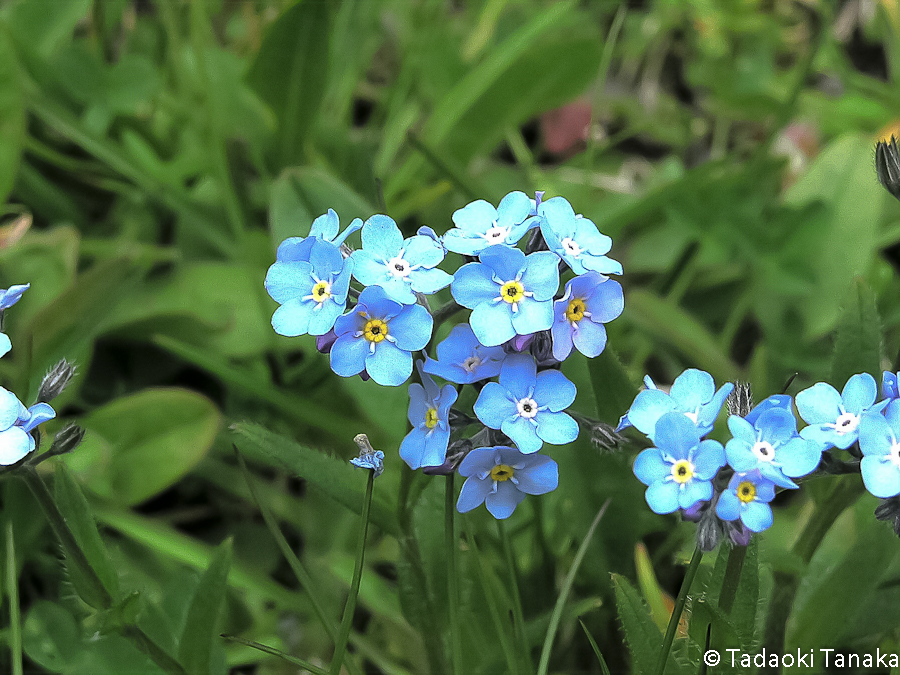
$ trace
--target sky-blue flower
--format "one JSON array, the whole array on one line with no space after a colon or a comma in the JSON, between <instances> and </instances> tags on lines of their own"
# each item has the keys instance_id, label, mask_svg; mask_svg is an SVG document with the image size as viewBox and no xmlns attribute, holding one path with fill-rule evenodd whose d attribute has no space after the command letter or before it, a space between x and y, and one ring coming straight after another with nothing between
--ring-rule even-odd
<instances>
[{"instance_id":1,"label":"sky-blue flower","mask_svg":"<svg viewBox=\"0 0 900 675\"><path fill-rule=\"evenodd\" d=\"M476 338L469 324L459 324L454 326L449 335L436 346L437 361L427 356L424 367L425 372L459 384L469 384L498 375L506 354L502 346L484 347Z\"/></svg>"},{"instance_id":2,"label":"sky-blue flower","mask_svg":"<svg viewBox=\"0 0 900 675\"><path fill-rule=\"evenodd\" d=\"M798 393L796 397L796 405L801 418L810 425L800 431L801 436L819 443L823 450L833 447L848 449L858 438L858 427L862 414L868 411L879 412L889 403L888 399L875 404L878 388L873 377L867 373L855 374L848 380L840 394L832 385L820 382Z\"/></svg>"},{"instance_id":3,"label":"sky-blue flower","mask_svg":"<svg viewBox=\"0 0 900 675\"><path fill-rule=\"evenodd\" d=\"M659 418L653 436L658 447L647 448L637 456L633 468L635 476L648 487L644 496L651 510L659 514L668 514L680 509L688 509L699 502L711 500L713 493L712 479L725 463L725 453L721 444L714 440L701 440L700 431L687 416L679 412L668 412Z\"/></svg>"},{"instance_id":4,"label":"sky-blue flower","mask_svg":"<svg viewBox=\"0 0 900 675\"><path fill-rule=\"evenodd\" d=\"M560 445L574 441L578 435L578 426L574 419L562 411L574 402L577 387L558 370L547 370L537 373L534 358L529 354L511 354L504 360L499 377L499 383L490 382L485 385L474 405L474 411L479 420L488 427L500 430L514 442L523 453L530 454L538 451L544 442Z\"/></svg>"},{"instance_id":5,"label":"sky-blue flower","mask_svg":"<svg viewBox=\"0 0 900 675\"><path fill-rule=\"evenodd\" d=\"M279 335L292 336L307 334L318 336L328 333L346 306L353 262L344 259L339 249L333 244L310 236L309 241L309 261L278 260L269 268L265 281L265 287L270 296L281 305L273 314L272 326Z\"/></svg>"},{"instance_id":6,"label":"sky-blue flower","mask_svg":"<svg viewBox=\"0 0 900 675\"><path fill-rule=\"evenodd\" d=\"M723 520L732 521L740 519L743 524L753 532L760 532L769 528L773 522L773 514L769 504L775 496L775 484L763 476L757 471L746 473L737 473L733 475L726 490L721 494L716 507L716 515Z\"/></svg>"},{"instance_id":7,"label":"sky-blue flower","mask_svg":"<svg viewBox=\"0 0 900 675\"><path fill-rule=\"evenodd\" d=\"M413 428L404 438L400 446L400 456L413 470L423 467L433 467L442 465L445 461L450 433L449 412L458 395L455 387L449 383L440 389L432 378L423 372L420 360L417 364L423 384L414 383L409 386L410 402L408 412L408 419Z\"/></svg>"},{"instance_id":8,"label":"sky-blue flower","mask_svg":"<svg viewBox=\"0 0 900 675\"><path fill-rule=\"evenodd\" d=\"M470 256L478 255L491 246L498 244L515 245L529 228L537 225L537 219L531 217L531 201L525 193L517 191L507 194L496 208L484 200L477 200L454 212L451 218L456 226L443 235L443 243L447 250Z\"/></svg>"},{"instance_id":9,"label":"sky-blue flower","mask_svg":"<svg viewBox=\"0 0 900 675\"><path fill-rule=\"evenodd\" d=\"M737 473L748 473L757 469L763 477L784 488L797 487L791 479L806 475L815 470L821 460L822 446L797 434L797 422L791 409L764 402L756 407L765 406L761 414L748 415L748 419L733 415L728 418L728 427L734 437L726 443L726 456L729 464Z\"/></svg>"},{"instance_id":10,"label":"sky-blue flower","mask_svg":"<svg viewBox=\"0 0 900 675\"><path fill-rule=\"evenodd\" d=\"M621 284L595 272L588 272L569 281L566 285L565 292L562 298L554 302L554 322L551 330L554 359L562 362L571 352L573 346L587 357L596 357L604 350L607 340L607 333L603 324L616 318L623 312L624 300Z\"/></svg>"},{"instance_id":11,"label":"sky-blue flower","mask_svg":"<svg viewBox=\"0 0 900 675\"><path fill-rule=\"evenodd\" d=\"M870 413L864 414L859 424L859 445L863 455L860 466L862 476L866 489L876 497L887 498L900 494L900 399L894 399L884 408L884 414Z\"/></svg>"},{"instance_id":12,"label":"sky-blue flower","mask_svg":"<svg viewBox=\"0 0 900 675\"><path fill-rule=\"evenodd\" d=\"M351 258L354 262L353 275L365 286L377 285L383 287L390 298L403 304L412 304L416 302L416 293L432 294L450 285L453 276L435 267L444 259L444 250L439 242L429 236L420 234L404 240L401 232L393 219L381 214L368 218L362 229L362 249L353 251Z\"/></svg>"},{"instance_id":13,"label":"sky-blue flower","mask_svg":"<svg viewBox=\"0 0 900 675\"><path fill-rule=\"evenodd\" d=\"M716 391L713 377L706 372L695 369L688 369L676 378L668 394L658 388L648 376L644 378L646 389L638 393L630 409L622 418L616 430L619 431L632 425L653 440L657 422L663 414L674 411L681 412L699 428L701 437L710 432L726 398L733 389L733 383L726 383Z\"/></svg>"},{"instance_id":14,"label":"sky-blue flower","mask_svg":"<svg viewBox=\"0 0 900 675\"><path fill-rule=\"evenodd\" d=\"M277 261L310 261L310 254L313 243L316 239L330 243L339 248L349 235L363 227L363 221L358 218L353 220L343 233L339 233L339 217L333 209L329 209L327 213L316 218L313 222L308 237L291 237L285 240L279 245L276 257Z\"/></svg>"},{"instance_id":15,"label":"sky-blue flower","mask_svg":"<svg viewBox=\"0 0 900 675\"><path fill-rule=\"evenodd\" d=\"M413 359L411 352L423 349L430 340L434 319L422 305L403 305L388 298L384 290L378 286L371 286L363 290L356 305L351 311L336 320L334 330L337 337L330 351L331 369L340 376L348 377L361 373L364 369L376 383L388 386L398 386L408 379L412 371Z\"/></svg>"},{"instance_id":16,"label":"sky-blue flower","mask_svg":"<svg viewBox=\"0 0 900 675\"><path fill-rule=\"evenodd\" d=\"M527 256L518 249L503 245L497 245L483 251L478 262L466 264L457 271L450 291L458 303L472 310L469 322L478 340L485 346L497 346L518 335L524 335L551 328L553 321L553 297L559 286L558 257L550 251L537 252Z\"/></svg>"},{"instance_id":17,"label":"sky-blue flower","mask_svg":"<svg viewBox=\"0 0 900 675\"><path fill-rule=\"evenodd\" d=\"M898 373L888 371L884 371L883 373L881 393L882 399L895 399L900 398L900 386L898 386Z\"/></svg>"},{"instance_id":18,"label":"sky-blue flower","mask_svg":"<svg viewBox=\"0 0 900 675\"><path fill-rule=\"evenodd\" d=\"M0 465L6 466L15 464L35 449L35 442L30 432L41 423L54 418L56 414L52 407L46 403L38 403L27 409L15 395L4 388L0 387Z\"/></svg>"},{"instance_id":19,"label":"sky-blue flower","mask_svg":"<svg viewBox=\"0 0 900 675\"><path fill-rule=\"evenodd\" d=\"M380 450L376 451L361 451L358 457L349 459L351 464L358 468L371 469L374 471L374 478L380 477L384 470L384 453Z\"/></svg>"},{"instance_id":20,"label":"sky-blue flower","mask_svg":"<svg viewBox=\"0 0 900 675\"><path fill-rule=\"evenodd\" d=\"M549 249L559 255L574 272L579 275L591 271L603 274L623 274L621 263L606 257L612 246L611 238L600 233L593 221L576 214L568 201L561 197L555 197L541 203L537 209L541 220L541 231Z\"/></svg>"},{"instance_id":21,"label":"sky-blue flower","mask_svg":"<svg viewBox=\"0 0 900 675\"><path fill-rule=\"evenodd\" d=\"M0 312L4 311L17 303L24 293L30 287L30 283L21 285L14 285L7 289L0 289ZM12 346L9 337L3 333L0 333L0 358L10 351Z\"/></svg>"},{"instance_id":22,"label":"sky-blue flower","mask_svg":"<svg viewBox=\"0 0 900 675\"><path fill-rule=\"evenodd\" d=\"M459 473L467 479L461 489L457 504L457 510L464 514L484 503L491 515L498 519L508 518L527 495L541 495L552 491L558 487L558 466L552 459L544 455L524 454L513 448L504 446L475 448L467 454L459 467Z\"/></svg>"}]
</instances>

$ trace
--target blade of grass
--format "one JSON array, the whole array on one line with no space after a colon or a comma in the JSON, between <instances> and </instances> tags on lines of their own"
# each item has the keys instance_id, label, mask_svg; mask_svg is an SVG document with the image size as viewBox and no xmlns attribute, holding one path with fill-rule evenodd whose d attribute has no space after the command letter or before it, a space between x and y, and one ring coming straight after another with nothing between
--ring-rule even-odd
<instances>
[{"instance_id":1,"label":"blade of grass","mask_svg":"<svg viewBox=\"0 0 900 675\"><path fill-rule=\"evenodd\" d=\"M665 669L676 631L686 603L688 592L698 570L703 553L699 546L694 551L676 600L664 639L659 661L658 674L664 675Z\"/></svg>"},{"instance_id":2,"label":"blade of grass","mask_svg":"<svg viewBox=\"0 0 900 675\"><path fill-rule=\"evenodd\" d=\"M9 605L10 618L9 641L13 675L23 675L21 620L18 590L18 579L15 554L13 523L9 519L6 529L6 588Z\"/></svg>"},{"instance_id":3,"label":"blade of grass","mask_svg":"<svg viewBox=\"0 0 900 675\"><path fill-rule=\"evenodd\" d=\"M506 659L508 672L515 673L518 669L518 664L503 622L501 616L494 590L498 585L490 582L487 577L487 571L473 535L469 534L466 539L476 561L476 569L484 596L487 600L489 612Z\"/></svg>"},{"instance_id":4,"label":"blade of grass","mask_svg":"<svg viewBox=\"0 0 900 675\"><path fill-rule=\"evenodd\" d=\"M602 675L610 675L609 669L596 642L581 619L578 620L600 664Z\"/></svg>"},{"instance_id":5,"label":"blade of grass","mask_svg":"<svg viewBox=\"0 0 900 675\"><path fill-rule=\"evenodd\" d=\"M292 664L307 670L315 675L327 675L327 671L309 662L263 644L249 640L240 637L223 634L219 636L223 639L241 644L250 647L266 654L280 658Z\"/></svg>"},{"instance_id":6,"label":"blade of grass","mask_svg":"<svg viewBox=\"0 0 900 675\"><path fill-rule=\"evenodd\" d=\"M449 627L451 642L452 670L455 675L462 673L461 660L462 662L461 626L459 622L459 606L457 570L457 561L459 544L455 528L455 504L454 473L450 473L446 476L445 493L445 538L448 565L447 569L448 581Z\"/></svg>"},{"instance_id":7,"label":"blade of grass","mask_svg":"<svg viewBox=\"0 0 900 675\"><path fill-rule=\"evenodd\" d=\"M511 592L513 599L513 618L515 625L516 633L519 643L519 653L523 656L526 666L526 672L530 673L534 672L529 645L526 635L524 617L518 583L518 575L509 535L502 520L498 520L497 524L505 558Z\"/></svg>"}]
</instances>

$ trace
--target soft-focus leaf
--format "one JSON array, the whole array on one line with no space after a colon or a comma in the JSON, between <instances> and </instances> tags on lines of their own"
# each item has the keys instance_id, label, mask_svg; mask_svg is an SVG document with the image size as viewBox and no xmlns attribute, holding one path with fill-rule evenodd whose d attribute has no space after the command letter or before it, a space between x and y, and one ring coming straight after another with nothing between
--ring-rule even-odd
<instances>
[{"instance_id":1,"label":"soft-focus leaf","mask_svg":"<svg viewBox=\"0 0 900 675\"><path fill-rule=\"evenodd\" d=\"M71 36L77 24L85 18L89 12L92 4L91 0L54 0L51 12L44 0L19 0L11 5L8 12L8 20L11 29L21 44L45 57L49 55L62 43Z\"/></svg>"},{"instance_id":2,"label":"soft-focus leaf","mask_svg":"<svg viewBox=\"0 0 900 675\"><path fill-rule=\"evenodd\" d=\"M596 401L598 418L602 421L612 425L618 424L619 418L627 412L638 391L615 352L608 346L599 356L588 360L588 367Z\"/></svg>"},{"instance_id":3,"label":"soft-focus leaf","mask_svg":"<svg viewBox=\"0 0 900 675\"><path fill-rule=\"evenodd\" d=\"M0 23L0 63L4 64L0 72L0 203L4 203L14 183L21 155L25 129L25 114L24 103L19 80L20 75L13 45L7 30Z\"/></svg>"},{"instance_id":4,"label":"soft-focus leaf","mask_svg":"<svg viewBox=\"0 0 900 675\"><path fill-rule=\"evenodd\" d=\"M23 647L27 657L52 673L63 673L76 658L81 648L80 632L75 619L70 612L59 605L46 600L38 600L28 611L23 626Z\"/></svg>"},{"instance_id":5,"label":"soft-focus leaf","mask_svg":"<svg viewBox=\"0 0 900 675\"><path fill-rule=\"evenodd\" d=\"M862 279L856 279L846 299L837 327L830 382L840 390L851 376L858 373L868 373L880 381L882 346L882 336L881 321L877 309L875 295Z\"/></svg>"}]
</instances>

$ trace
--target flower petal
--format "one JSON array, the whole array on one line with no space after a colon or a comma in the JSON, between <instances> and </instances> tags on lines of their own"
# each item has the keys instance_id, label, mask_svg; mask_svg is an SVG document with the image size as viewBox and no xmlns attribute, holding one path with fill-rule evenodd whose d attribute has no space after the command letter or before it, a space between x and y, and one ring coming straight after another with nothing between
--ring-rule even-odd
<instances>
[{"instance_id":1,"label":"flower petal","mask_svg":"<svg viewBox=\"0 0 900 675\"><path fill-rule=\"evenodd\" d=\"M515 477L518 481L517 489L526 494L535 495L545 494L554 490L558 487L559 470L556 462L546 455L533 455L528 458L534 460L525 468L515 472Z\"/></svg>"},{"instance_id":2,"label":"flower petal","mask_svg":"<svg viewBox=\"0 0 900 675\"><path fill-rule=\"evenodd\" d=\"M455 273L451 286L451 293L456 302L465 307L472 309L483 303L492 302L494 298L500 298L500 287L493 279L493 273L490 267L481 263L472 262L462 266Z\"/></svg>"},{"instance_id":3,"label":"flower petal","mask_svg":"<svg viewBox=\"0 0 900 675\"><path fill-rule=\"evenodd\" d=\"M836 421L840 414L841 398L836 389L827 383L820 382L796 394L796 404L800 417L808 424L813 425Z\"/></svg>"},{"instance_id":4,"label":"flower petal","mask_svg":"<svg viewBox=\"0 0 900 675\"><path fill-rule=\"evenodd\" d=\"M488 479L481 480L475 476L470 476L463 485L457 503L457 509L461 514L472 510L484 503L485 499L492 489L492 481Z\"/></svg>"},{"instance_id":5,"label":"flower petal","mask_svg":"<svg viewBox=\"0 0 900 675\"><path fill-rule=\"evenodd\" d=\"M900 494L900 470L891 462L875 456L867 456L862 459L860 464L861 472L866 489L875 496L881 498L888 498Z\"/></svg>"},{"instance_id":6,"label":"flower petal","mask_svg":"<svg viewBox=\"0 0 900 675\"><path fill-rule=\"evenodd\" d=\"M574 402L577 392L576 386L558 370L547 370L537 374L534 392L534 398L540 407L547 406L551 412L561 411L570 406Z\"/></svg>"},{"instance_id":7,"label":"flower petal","mask_svg":"<svg viewBox=\"0 0 900 675\"><path fill-rule=\"evenodd\" d=\"M645 492L645 499L651 510L658 514L669 514L679 509L679 489L675 482L657 482L650 485Z\"/></svg>"},{"instance_id":8,"label":"flower petal","mask_svg":"<svg viewBox=\"0 0 900 675\"><path fill-rule=\"evenodd\" d=\"M512 515L518 505L526 497L525 493L521 492L509 481L497 482L497 491L488 494L485 499L485 505L492 516L499 520L505 519Z\"/></svg>"},{"instance_id":9,"label":"flower petal","mask_svg":"<svg viewBox=\"0 0 900 675\"><path fill-rule=\"evenodd\" d=\"M556 445L562 445L573 442L578 436L579 431L577 422L569 415L563 412L540 412L535 419L537 420L537 435L545 442Z\"/></svg>"},{"instance_id":10,"label":"flower petal","mask_svg":"<svg viewBox=\"0 0 900 675\"><path fill-rule=\"evenodd\" d=\"M473 407L475 414L482 423L492 429L500 429L503 422L516 416L517 412L516 404L510 399L508 391L498 383L488 382L481 391Z\"/></svg>"},{"instance_id":11,"label":"flower petal","mask_svg":"<svg viewBox=\"0 0 900 675\"><path fill-rule=\"evenodd\" d=\"M375 351L367 354L365 360L365 369L375 382L384 386L397 386L405 382L412 373L413 359L412 354L386 341L377 344Z\"/></svg>"},{"instance_id":12,"label":"flower petal","mask_svg":"<svg viewBox=\"0 0 900 675\"><path fill-rule=\"evenodd\" d=\"M398 227L393 219L386 215L378 214L369 218L363 226L361 236L363 249L382 257L385 261L394 257L399 253L403 243L403 237Z\"/></svg>"},{"instance_id":13,"label":"flower petal","mask_svg":"<svg viewBox=\"0 0 900 675\"><path fill-rule=\"evenodd\" d=\"M482 303L473 309L470 315L469 322L477 339L485 346L498 346L511 339L517 334L512 322L512 314L507 303L500 302L495 304L487 303Z\"/></svg>"},{"instance_id":14,"label":"flower petal","mask_svg":"<svg viewBox=\"0 0 900 675\"><path fill-rule=\"evenodd\" d=\"M851 412L858 415L873 404L878 394L878 387L872 375L868 373L862 373L851 376L843 389L841 397L845 408L847 412Z\"/></svg>"}]
</instances>

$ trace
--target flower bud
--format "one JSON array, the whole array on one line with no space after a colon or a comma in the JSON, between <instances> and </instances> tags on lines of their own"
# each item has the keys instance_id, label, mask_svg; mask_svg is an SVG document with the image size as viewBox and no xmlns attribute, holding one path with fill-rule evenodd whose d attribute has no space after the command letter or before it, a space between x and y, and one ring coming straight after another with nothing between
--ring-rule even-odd
<instances>
[{"instance_id":1,"label":"flower bud","mask_svg":"<svg viewBox=\"0 0 900 675\"><path fill-rule=\"evenodd\" d=\"M41 403L48 403L62 393L69 383L76 370L76 366L69 363L66 359L62 359L46 374L41 383L39 389L36 402Z\"/></svg>"},{"instance_id":2,"label":"flower bud","mask_svg":"<svg viewBox=\"0 0 900 675\"><path fill-rule=\"evenodd\" d=\"M752 395L749 383L737 381L731 393L726 399L725 404L729 415L734 415L744 417L749 414L753 407Z\"/></svg>"},{"instance_id":3,"label":"flower bud","mask_svg":"<svg viewBox=\"0 0 900 675\"><path fill-rule=\"evenodd\" d=\"M593 446L602 450L613 450L625 442L625 438L615 431L614 427L603 422L599 421L595 421L590 427L590 439Z\"/></svg>"},{"instance_id":4,"label":"flower bud","mask_svg":"<svg viewBox=\"0 0 900 675\"><path fill-rule=\"evenodd\" d=\"M326 354L330 353L332 346L336 342L337 338L335 331L331 330L327 333L316 337L316 349L321 353Z\"/></svg>"},{"instance_id":5,"label":"flower bud","mask_svg":"<svg viewBox=\"0 0 900 675\"><path fill-rule=\"evenodd\" d=\"M81 427L74 424L70 424L63 428L56 436L47 454L48 457L66 454L75 450L82 441L86 431Z\"/></svg>"},{"instance_id":6,"label":"flower bud","mask_svg":"<svg viewBox=\"0 0 900 675\"><path fill-rule=\"evenodd\" d=\"M729 537L733 544L740 546L748 546L753 533L744 525L742 521L739 520L726 523L726 528Z\"/></svg>"},{"instance_id":7,"label":"flower bud","mask_svg":"<svg viewBox=\"0 0 900 675\"><path fill-rule=\"evenodd\" d=\"M441 465L433 467L423 467L423 473L427 475L448 475L454 472L465 457L473 448L473 442L469 439L460 439L449 445L447 452L445 462Z\"/></svg>"},{"instance_id":8,"label":"flower bud","mask_svg":"<svg viewBox=\"0 0 900 675\"><path fill-rule=\"evenodd\" d=\"M900 200L900 151L898 149L896 140L892 134L890 141L879 141L876 146L875 155L876 171L879 182L896 198Z\"/></svg>"}]
</instances>

